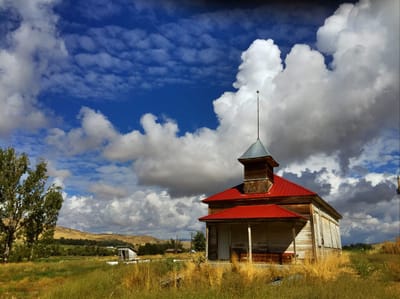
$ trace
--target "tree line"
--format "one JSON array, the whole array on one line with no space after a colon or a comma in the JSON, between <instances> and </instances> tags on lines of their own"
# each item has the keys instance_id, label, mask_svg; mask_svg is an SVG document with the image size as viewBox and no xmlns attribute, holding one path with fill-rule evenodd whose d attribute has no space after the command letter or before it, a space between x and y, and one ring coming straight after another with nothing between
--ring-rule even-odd
<instances>
[{"instance_id":1,"label":"tree line","mask_svg":"<svg viewBox=\"0 0 400 299\"><path fill-rule=\"evenodd\" d=\"M142 245L139 246L137 251L138 255L149 255L164 254L168 249L172 250L177 253L179 252L183 252L184 251L183 244L178 240L171 239L170 241L159 243L146 243Z\"/></svg>"},{"instance_id":2,"label":"tree line","mask_svg":"<svg viewBox=\"0 0 400 299\"><path fill-rule=\"evenodd\" d=\"M345 245L341 248L344 250L355 251L365 251L373 249L373 246L371 244L361 243L355 243L353 244Z\"/></svg>"},{"instance_id":3,"label":"tree line","mask_svg":"<svg viewBox=\"0 0 400 299\"><path fill-rule=\"evenodd\" d=\"M55 239L51 242L54 244L67 245L71 245L92 246L97 246L106 247L110 246L114 247L119 246L126 246L133 247L133 244L116 239L99 240L79 239L73 239L61 237L62 238L56 239Z\"/></svg>"},{"instance_id":4,"label":"tree line","mask_svg":"<svg viewBox=\"0 0 400 299\"><path fill-rule=\"evenodd\" d=\"M145 255L164 254L168 250L175 251L176 253L186 251L183 247L182 241L171 239L169 241L161 243L147 243L138 247L138 255ZM191 240L191 249L197 251L205 251L205 236L201 231L197 231L193 238Z\"/></svg>"}]
</instances>

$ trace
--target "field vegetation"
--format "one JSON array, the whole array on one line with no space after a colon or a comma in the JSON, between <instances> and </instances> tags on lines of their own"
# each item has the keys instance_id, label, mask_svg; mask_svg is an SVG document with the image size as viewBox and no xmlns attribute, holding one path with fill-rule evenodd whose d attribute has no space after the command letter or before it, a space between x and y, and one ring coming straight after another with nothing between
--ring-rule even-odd
<instances>
[{"instance_id":1,"label":"field vegetation","mask_svg":"<svg viewBox=\"0 0 400 299\"><path fill-rule=\"evenodd\" d=\"M138 236L125 235L117 234L97 234L85 232L74 229L64 227L60 226L56 226L54 233L54 239L83 240L90 240L99 242L104 241L117 240L124 243L134 245L148 243L156 243L162 241L158 239L151 236L142 235Z\"/></svg>"},{"instance_id":2,"label":"field vegetation","mask_svg":"<svg viewBox=\"0 0 400 299\"><path fill-rule=\"evenodd\" d=\"M9 262L19 262L43 258L56 257L87 256L113 256L117 254L117 248L126 246L132 248L140 255L158 255L163 254L167 251L180 252L188 252L192 249L200 251L204 251L205 243L204 233L198 232L191 242L172 239L168 240L160 240L147 236L133 236L113 234L97 234L87 233L76 230L60 227L56 227L55 234L58 238L51 238L37 242L34 246L29 247L21 240L16 240L13 250L8 258ZM143 243L130 243L133 241L150 241Z\"/></svg>"},{"instance_id":3,"label":"field vegetation","mask_svg":"<svg viewBox=\"0 0 400 299\"><path fill-rule=\"evenodd\" d=\"M205 263L202 254L164 255L147 263L110 265L106 263L107 258L84 257L64 259L55 258L23 263L13 263L0 265L0 298L153 298L327 298L400 298L400 266L399 259L400 239L396 242L388 242L376 249L344 251L341 256L333 256L317 263L308 262L289 266L247 264L249 263L219 264ZM182 261L176 262L176 257Z\"/></svg>"}]
</instances>

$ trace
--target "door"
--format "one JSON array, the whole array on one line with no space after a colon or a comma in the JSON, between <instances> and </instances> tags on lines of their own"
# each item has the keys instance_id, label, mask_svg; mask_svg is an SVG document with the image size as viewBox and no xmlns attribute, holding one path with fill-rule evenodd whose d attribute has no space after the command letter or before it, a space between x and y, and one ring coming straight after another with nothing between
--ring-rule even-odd
<instances>
[{"instance_id":1,"label":"door","mask_svg":"<svg viewBox=\"0 0 400 299\"><path fill-rule=\"evenodd\" d=\"M230 258L230 252L231 236L230 225L224 224L220 224L218 227L218 259L221 260L229 260Z\"/></svg>"}]
</instances>

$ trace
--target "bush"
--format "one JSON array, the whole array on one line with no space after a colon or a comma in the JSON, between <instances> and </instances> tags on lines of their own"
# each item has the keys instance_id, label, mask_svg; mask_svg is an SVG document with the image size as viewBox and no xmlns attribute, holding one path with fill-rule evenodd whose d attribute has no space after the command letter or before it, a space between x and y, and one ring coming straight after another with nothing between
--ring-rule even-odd
<instances>
[{"instance_id":1,"label":"bush","mask_svg":"<svg viewBox=\"0 0 400 299\"><path fill-rule=\"evenodd\" d=\"M21 262L28 259L30 255L30 250L25 245L21 244L16 244L13 249L9 258L9 262Z\"/></svg>"},{"instance_id":2,"label":"bush","mask_svg":"<svg viewBox=\"0 0 400 299\"><path fill-rule=\"evenodd\" d=\"M204 234L200 231L197 231L195 236L193 238L193 246L196 251L204 251L205 249L206 242Z\"/></svg>"}]
</instances>

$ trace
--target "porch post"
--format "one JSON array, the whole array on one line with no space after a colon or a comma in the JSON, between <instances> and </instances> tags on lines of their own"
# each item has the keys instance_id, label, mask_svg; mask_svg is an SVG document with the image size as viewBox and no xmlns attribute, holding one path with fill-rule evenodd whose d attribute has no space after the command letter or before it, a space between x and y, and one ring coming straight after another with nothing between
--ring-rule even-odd
<instances>
[{"instance_id":1,"label":"porch post","mask_svg":"<svg viewBox=\"0 0 400 299\"><path fill-rule=\"evenodd\" d=\"M294 253L294 257L295 261L297 260L296 245L296 237L295 224L293 224L292 229L293 245Z\"/></svg>"},{"instance_id":2,"label":"porch post","mask_svg":"<svg viewBox=\"0 0 400 299\"><path fill-rule=\"evenodd\" d=\"M251 226L252 225L248 224L248 241L249 247L248 245L249 250L248 255L248 260L251 264L252 262L252 239L251 230Z\"/></svg>"},{"instance_id":3,"label":"porch post","mask_svg":"<svg viewBox=\"0 0 400 299\"><path fill-rule=\"evenodd\" d=\"M206 225L206 245L205 250L206 260L208 260L209 243L209 228L207 223Z\"/></svg>"}]
</instances>

